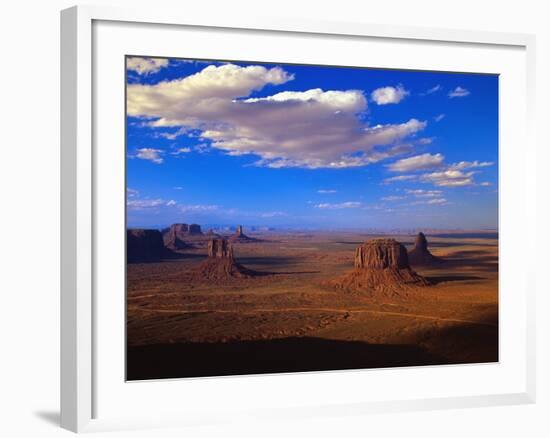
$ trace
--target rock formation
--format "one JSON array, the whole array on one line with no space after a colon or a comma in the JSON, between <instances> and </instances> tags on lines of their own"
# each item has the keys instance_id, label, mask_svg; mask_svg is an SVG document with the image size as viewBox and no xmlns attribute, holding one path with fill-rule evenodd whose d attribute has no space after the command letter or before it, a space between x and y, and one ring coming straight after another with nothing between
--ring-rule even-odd
<instances>
[{"instance_id":1,"label":"rock formation","mask_svg":"<svg viewBox=\"0 0 550 438\"><path fill-rule=\"evenodd\" d=\"M245 234L244 234L242 225L238 225L235 232L232 236L229 237L229 241L232 243L240 243L256 241L258 240L250 237Z\"/></svg>"},{"instance_id":2,"label":"rock formation","mask_svg":"<svg viewBox=\"0 0 550 438\"><path fill-rule=\"evenodd\" d=\"M200 225L196 224L190 224L188 228L188 231L189 235L201 235L204 233L202 233Z\"/></svg>"},{"instance_id":3,"label":"rock formation","mask_svg":"<svg viewBox=\"0 0 550 438\"><path fill-rule=\"evenodd\" d=\"M415 266L430 265L443 262L441 259L431 254L431 253L428 249L428 243L426 238L424 234L420 231L415 239L415 243L413 248L408 254L410 264Z\"/></svg>"},{"instance_id":4,"label":"rock formation","mask_svg":"<svg viewBox=\"0 0 550 438\"><path fill-rule=\"evenodd\" d=\"M190 247L184 240L188 234L189 228L187 224L177 223L179 224L172 224L169 229L165 232L163 236L164 244L167 248L174 250L180 249L184 249Z\"/></svg>"},{"instance_id":5,"label":"rock formation","mask_svg":"<svg viewBox=\"0 0 550 438\"><path fill-rule=\"evenodd\" d=\"M167 229L163 231L163 235L164 245L171 250L176 250L189 248L193 248L193 243L202 242L206 240L206 236L202 233L200 225L194 224L177 223L172 225Z\"/></svg>"},{"instance_id":6,"label":"rock formation","mask_svg":"<svg viewBox=\"0 0 550 438\"><path fill-rule=\"evenodd\" d=\"M145 229L129 229L127 232L127 263L149 262L160 261L165 251L162 235L159 230Z\"/></svg>"},{"instance_id":7,"label":"rock formation","mask_svg":"<svg viewBox=\"0 0 550 438\"><path fill-rule=\"evenodd\" d=\"M366 292L372 294L381 293L386 296L404 296L411 286L425 286L429 284L425 278L419 275L410 268L406 248L400 243L393 239L378 238L368 241L356 249L354 261L354 270L339 280L335 282L337 287L348 291L355 291Z\"/></svg>"},{"instance_id":8,"label":"rock formation","mask_svg":"<svg viewBox=\"0 0 550 438\"><path fill-rule=\"evenodd\" d=\"M205 236L208 236L210 238L219 238L220 236L220 235L214 232L212 228L210 228L205 234Z\"/></svg>"},{"instance_id":9,"label":"rock formation","mask_svg":"<svg viewBox=\"0 0 550 438\"><path fill-rule=\"evenodd\" d=\"M201 280L224 280L234 278L247 278L253 276L254 272L237 263L234 258L232 244L224 238L216 238L210 240L208 244L208 258L199 265L195 272L196 277Z\"/></svg>"},{"instance_id":10,"label":"rock formation","mask_svg":"<svg viewBox=\"0 0 550 438\"><path fill-rule=\"evenodd\" d=\"M223 259L227 258L229 259L233 259L233 249L226 239L220 238L218 239L213 239L209 241L208 246L208 257L213 258L218 258Z\"/></svg>"}]
</instances>

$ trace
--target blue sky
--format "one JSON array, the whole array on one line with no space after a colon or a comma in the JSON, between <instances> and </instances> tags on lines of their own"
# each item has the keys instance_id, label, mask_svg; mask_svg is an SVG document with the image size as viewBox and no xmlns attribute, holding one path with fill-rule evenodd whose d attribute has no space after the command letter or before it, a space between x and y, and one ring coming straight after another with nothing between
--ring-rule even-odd
<instances>
[{"instance_id":1,"label":"blue sky","mask_svg":"<svg viewBox=\"0 0 550 438\"><path fill-rule=\"evenodd\" d=\"M164 226L174 222L325 229L496 228L498 217L498 76L486 75L243 62L218 62L136 57L127 57L127 201L128 225L132 227Z\"/></svg>"}]
</instances>

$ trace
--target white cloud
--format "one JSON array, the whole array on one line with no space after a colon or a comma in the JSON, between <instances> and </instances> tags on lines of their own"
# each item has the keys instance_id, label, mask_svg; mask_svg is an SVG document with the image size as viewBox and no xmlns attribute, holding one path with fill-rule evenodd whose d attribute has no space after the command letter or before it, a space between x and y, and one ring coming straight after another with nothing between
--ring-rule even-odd
<instances>
[{"instance_id":1,"label":"white cloud","mask_svg":"<svg viewBox=\"0 0 550 438\"><path fill-rule=\"evenodd\" d=\"M165 152L161 150L153 148L141 148L137 150L137 154L136 152L135 157L140 159L152 161L154 163L158 164L162 164L164 160L161 155Z\"/></svg>"},{"instance_id":2,"label":"white cloud","mask_svg":"<svg viewBox=\"0 0 550 438\"><path fill-rule=\"evenodd\" d=\"M334 109L340 111L344 108L354 110L352 109L362 110L367 104L362 92L358 90L338 91L324 91L320 88L316 88L301 92L297 91L286 91L278 93L274 95L260 98L250 98L243 101L247 103L266 102L290 102L294 101L305 102L317 102L334 107Z\"/></svg>"},{"instance_id":3,"label":"white cloud","mask_svg":"<svg viewBox=\"0 0 550 438\"><path fill-rule=\"evenodd\" d=\"M363 205L362 204L361 202L347 201L349 202L335 203L336 204L328 203L322 203L315 205L315 208L324 209L344 209L359 208Z\"/></svg>"},{"instance_id":4,"label":"white cloud","mask_svg":"<svg viewBox=\"0 0 550 438\"><path fill-rule=\"evenodd\" d=\"M183 187L181 186L176 186L172 188L175 190L183 190Z\"/></svg>"},{"instance_id":5,"label":"white cloud","mask_svg":"<svg viewBox=\"0 0 550 438\"><path fill-rule=\"evenodd\" d=\"M127 208L131 211L161 211L166 208L175 208L183 213L196 213L217 211L218 207L217 205L188 205L180 204L176 201L172 199L168 200L158 198L154 199L129 199L127 202Z\"/></svg>"},{"instance_id":6,"label":"white cloud","mask_svg":"<svg viewBox=\"0 0 550 438\"><path fill-rule=\"evenodd\" d=\"M126 191L127 193L127 197L135 197L139 196L139 191L128 187Z\"/></svg>"},{"instance_id":7,"label":"white cloud","mask_svg":"<svg viewBox=\"0 0 550 438\"><path fill-rule=\"evenodd\" d=\"M250 93L267 85L281 85L294 77L279 67L268 69L262 66L242 67L230 64L219 66L210 65L196 74L181 79L159 83L155 85L135 84L128 85L128 115L153 119L149 124L153 127L174 127L201 130L200 139L208 141L211 147L222 150L231 155L254 154L260 158L255 165L276 168L288 167L319 168L341 168L362 166L404 153L411 148L403 144L403 140L425 128L427 123L413 118L401 124L368 126L357 115L367 109L367 101L362 92L355 90L340 91L315 89L303 91L287 91L260 98L249 98Z\"/></svg>"},{"instance_id":8,"label":"white cloud","mask_svg":"<svg viewBox=\"0 0 550 438\"><path fill-rule=\"evenodd\" d=\"M423 170L437 168L442 166L444 161L444 157L441 153L433 154L426 153L421 155L411 157L399 160L387 166L390 171L397 172L407 172L419 170Z\"/></svg>"},{"instance_id":9,"label":"white cloud","mask_svg":"<svg viewBox=\"0 0 550 438\"><path fill-rule=\"evenodd\" d=\"M185 128L181 128L179 129L178 129L174 132L161 132L157 134L156 135L156 136L168 139L169 140L176 140L178 137L183 135L192 136L192 132Z\"/></svg>"},{"instance_id":10,"label":"white cloud","mask_svg":"<svg viewBox=\"0 0 550 438\"><path fill-rule=\"evenodd\" d=\"M337 193L337 190L331 189L321 189L317 191L317 193L322 194L332 194Z\"/></svg>"},{"instance_id":11,"label":"white cloud","mask_svg":"<svg viewBox=\"0 0 550 438\"><path fill-rule=\"evenodd\" d=\"M199 72L181 79L161 82L155 85L141 84L129 84L128 89L128 115L156 117L161 118L155 125L160 126L178 126L183 127L195 125L199 118L203 117L207 119L223 110L233 107L232 103L235 98L246 96L252 91L260 89L267 84L278 85L292 80L293 76L278 67L267 69L262 66L252 66L242 67L231 64L226 64L221 66L209 65ZM223 108L215 108L220 104Z\"/></svg>"},{"instance_id":12,"label":"white cloud","mask_svg":"<svg viewBox=\"0 0 550 438\"><path fill-rule=\"evenodd\" d=\"M141 75L144 74L148 74L158 72L162 68L168 66L169 62L168 59L158 58L129 57L127 60L127 69L135 72Z\"/></svg>"},{"instance_id":13,"label":"white cloud","mask_svg":"<svg viewBox=\"0 0 550 438\"><path fill-rule=\"evenodd\" d=\"M424 137L417 140L417 143L421 145L428 145L433 143L434 139L433 137Z\"/></svg>"},{"instance_id":14,"label":"white cloud","mask_svg":"<svg viewBox=\"0 0 550 438\"><path fill-rule=\"evenodd\" d=\"M438 198L434 199L431 199L427 201L427 204L434 205L441 205L446 204L448 203L446 199L444 198Z\"/></svg>"},{"instance_id":15,"label":"white cloud","mask_svg":"<svg viewBox=\"0 0 550 438\"><path fill-rule=\"evenodd\" d=\"M168 201L161 199L133 199L127 201L127 206L129 210L142 210L154 208L158 207L167 206L170 201Z\"/></svg>"},{"instance_id":16,"label":"white cloud","mask_svg":"<svg viewBox=\"0 0 550 438\"><path fill-rule=\"evenodd\" d=\"M371 93L371 98L377 105L396 104L403 100L406 96L410 94L409 91L405 90L403 86L399 85L400 86L394 87L390 86L379 88L375 90Z\"/></svg>"},{"instance_id":17,"label":"white cloud","mask_svg":"<svg viewBox=\"0 0 550 438\"><path fill-rule=\"evenodd\" d=\"M465 186L474 185L473 171L464 173L460 170L448 169L443 171L426 174L421 177L423 181L432 183L437 186L448 187L458 187Z\"/></svg>"},{"instance_id":18,"label":"white cloud","mask_svg":"<svg viewBox=\"0 0 550 438\"><path fill-rule=\"evenodd\" d=\"M443 87L439 84L438 84L433 87L427 90L426 91L423 95L427 95L435 93L441 90L442 88Z\"/></svg>"},{"instance_id":19,"label":"white cloud","mask_svg":"<svg viewBox=\"0 0 550 438\"><path fill-rule=\"evenodd\" d=\"M265 218L269 218L278 217L287 216L287 213L280 211L274 211L272 212L268 212L262 213L261 212L260 217Z\"/></svg>"},{"instance_id":20,"label":"white cloud","mask_svg":"<svg viewBox=\"0 0 550 438\"><path fill-rule=\"evenodd\" d=\"M442 196L442 191L440 190L434 190L414 189L405 189L406 193L412 195L416 197L428 197L426 198L434 197L438 197Z\"/></svg>"},{"instance_id":21,"label":"white cloud","mask_svg":"<svg viewBox=\"0 0 550 438\"><path fill-rule=\"evenodd\" d=\"M391 171L398 172L413 172L419 170L425 170L441 168L443 169L435 172L418 175L402 175L385 179L383 183L388 183L398 181L407 181L418 180L443 187L457 187L475 185L474 177L475 171L464 172L466 170L491 166L495 163L484 161L463 161L447 165L444 164L444 156L438 153L433 155L428 153L421 155L399 160L387 166ZM406 190L407 193L417 196L438 196L442 193L438 191L428 191L417 189L419 190Z\"/></svg>"},{"instance_id":22,"label":"white cloud","mask_svg":"<svg viewBox=\"0 0 550 438\"><path fill-rule=\"evenodd\" d=\"M170 155L175 155L175 156L183 154L186 154L191 152L191 148L187 147L180 147L182 148L178 148L170 153L172 154Z\"/></svg>"},{"instance_id":23,"label":"white cloud","mask_svg":"<svg viewBox=\"0 0 550 438\"><path fill-rule=\"evenodd\" d=\"M440 114L434 117L434 120L437 122L439 122L444 119L446 115L443 113Z\"/></svg>"},{"instance_id":24,"label":"white cloud","mask_svg":"<svg viewBox=\"0 0 550 438\"><path fill-rule=\"evenodd\" d=\"M457 86L456 88L448 93L449 98L462 97L468 96L470 93L470 91L460 86Z\"/></svg>"},{"instance_id":25,"label":"white cloud","mask_svg":"<svg viewBox=\"0 0 550 438\"><path fill-rule=\"evenodd\" d=\"M381 200L384 201L396 201L401 200L406 198L402 196L391 195L391 196L382 197Z\"/></svg>"},{"instance_id":26,"label":"white cloud","mask_svg":"<svg viewBox=\"0 0 550 438\"><path fill-rule=\"evenodd\" d=\"M457 163L452 164L449 168L457 170L462 170L471 168L475 168L492 166L495 163L491 162L480 162L476 160L471 162L466 161L462 161Z\"/></svg>"},{"instance_id":27,"label":"white cloud","mask_svg":"<svg viewBox=\"0 0 550 438\"><path fill-rule=\"evenodd\" d=\"M414 180L418 178L417 175L399 175L401 176L396 176L384 179L383 183L388 183L402 181L409 181Z\"/></svg>"},{"instance_id":28,"label":"white cloud","mask_svg":"<svg viewBox=\"0 0 550 438\"><path fill-rule=\"evenodd\" d=\"M482 182L478 185L483 186L492 186L492 183L485 181L487 182Z\"/></svg>"},{"instance_id":29,"label":"white cloud","mask_svg":"<svg viewBox=\"0 0 550 438\"><path fill-rule=\"evenodd\" d=\"M411 203L410 205L446 205L450 203L444 198L433 198L433 199L417 201Z\"/></svg>"},{"instance_id":30,"label":"white cloud","mask_svg":"<svg viewBox=\"0 0 550 438\"><path fill-rule=\"evenodd\" d=\"M185 213L190 212L209 212L218 210L219 207L216 205L204 205L198 204L196 205L179 205L179 207L180 211Z\"/></svg>"}]
</instances>

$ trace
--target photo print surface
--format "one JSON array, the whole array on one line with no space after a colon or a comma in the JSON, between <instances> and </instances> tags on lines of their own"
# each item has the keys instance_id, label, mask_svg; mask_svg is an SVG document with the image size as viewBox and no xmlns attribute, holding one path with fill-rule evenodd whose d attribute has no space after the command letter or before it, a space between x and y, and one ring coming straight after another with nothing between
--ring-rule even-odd
<instances>
[{"instance_id":1,"label":"photo print surface","mask_svg":"<svg viewBox=\"0 0 550 438\"><path fill-rule=\"evenodd\" d=\"M126 56L126 378L134 380L498 362L498 75L255 62Z\"/></svg>"}]
</instances>

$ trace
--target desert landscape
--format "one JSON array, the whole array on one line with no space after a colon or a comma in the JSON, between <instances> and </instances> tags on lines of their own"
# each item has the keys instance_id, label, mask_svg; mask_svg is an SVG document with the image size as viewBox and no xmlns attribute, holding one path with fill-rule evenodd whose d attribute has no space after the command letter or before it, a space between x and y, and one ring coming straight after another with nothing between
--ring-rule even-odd
<instances>
[{"instance_id":1,"label":"desert landscape","mask_svg":"<svg viewBox=\"0 0 550 438\"><path fill-rule=\"evenodd\" d=\"M200 228L176 224L163 232L129 230L129 264L127 268L127 379L131 380L246 374L490 362L498 361L498 235L493 232L452 232L423 235L372 235L354 232L270 232L247 234L239 226L233 235L221 236L212 231L203 234ZM139 247L130 246L131 239L144 241L144 259L140 260ZM147 234L156 236L157 251L151 251L151 238Z\"/></svg>"},{"instance_id":2,"label":"desert landscape","mask_svg":"<svg viewBox=\"0 0 550 438\"><path fill-rule=\"evenodd\" d=\"M126 379L137 380L483 363L499 361L499 113L499 75L348 66L127 55L126 60Z\"/></svg>"}]
</instances>

